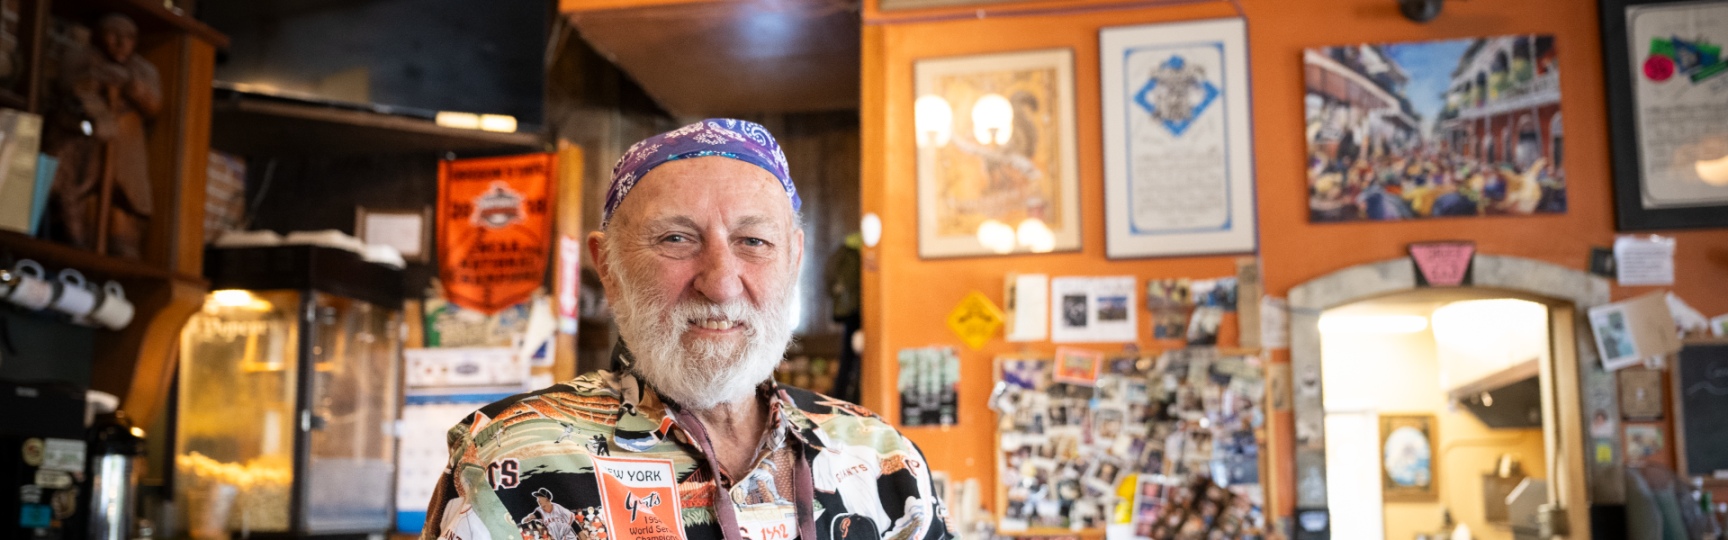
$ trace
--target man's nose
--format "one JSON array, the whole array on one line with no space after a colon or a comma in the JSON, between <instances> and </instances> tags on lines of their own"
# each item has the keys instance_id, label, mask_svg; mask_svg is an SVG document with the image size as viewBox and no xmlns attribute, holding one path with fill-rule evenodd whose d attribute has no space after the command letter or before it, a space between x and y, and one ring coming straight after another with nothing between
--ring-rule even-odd
<instances>
[{"instance_id":1,"label":"man's nose","mask_svg":"<svg viewBox=\"0 0 1728 540\"><path fill-rule=\"evenodd\" d=\"M727 303L745 294L742 279L743 263L732 250L728 242L710 242L705 244L699 262L701 266L698 270L694 285L697 291L708 300L715 303Z\"/></svg>"}]
</instances>

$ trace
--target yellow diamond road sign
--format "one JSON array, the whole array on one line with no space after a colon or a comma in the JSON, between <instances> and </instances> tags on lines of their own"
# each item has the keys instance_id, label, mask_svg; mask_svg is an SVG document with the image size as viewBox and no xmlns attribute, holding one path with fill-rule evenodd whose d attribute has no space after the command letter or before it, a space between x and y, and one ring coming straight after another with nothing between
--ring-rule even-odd
<instances>
[{"instance_id":1,"label":"yellow diamond road sign","mask_svg":"<svg viewBox=\"0 0 1728 540\"><path fill-rule=\"evenodd\" d=\"M989 299L979 292L973 290L948 314L947 323L950 329L969 347L974 350L979 349L993 337L1004 322L1004 315Z\"/></svg>"}]
</instances>

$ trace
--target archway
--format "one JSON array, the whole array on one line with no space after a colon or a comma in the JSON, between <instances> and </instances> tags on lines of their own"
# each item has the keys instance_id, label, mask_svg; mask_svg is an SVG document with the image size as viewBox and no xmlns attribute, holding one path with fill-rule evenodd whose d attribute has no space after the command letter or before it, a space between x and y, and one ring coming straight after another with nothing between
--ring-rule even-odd
<instances>
[{"instance_id":1,"label":"archway","mask_svg":"<svg viewBox=\"0 0 1728 540\"><path fill-rule=\"evenodd\" d=\"M1600 369L1583 311L1609 301L1609 281L1582 271L1533 260L1508 256L1476 255L1465 281L1473 288L1501 290L1549 305L1553 348L1552 361L1541 365L1543 416L1552 420L1544 425L1548 460L1549 500L1559 502L1574 539L1589 538L1588 509L1590 502L1617 503L1623 500L1620 457L1616 451L1606 463L1595 458L1585 467L1586 420L1580 410L1616 410L1612 375ZM1329 530L1322 378L1320 316L1324 310L1378 297L1418 289L1417 269L1410 259L1395 259L1346 268L1293 287L1289 293L1291 354L1295 427L1294 473L1298 530Z\"/></svg>"}]
</instances>

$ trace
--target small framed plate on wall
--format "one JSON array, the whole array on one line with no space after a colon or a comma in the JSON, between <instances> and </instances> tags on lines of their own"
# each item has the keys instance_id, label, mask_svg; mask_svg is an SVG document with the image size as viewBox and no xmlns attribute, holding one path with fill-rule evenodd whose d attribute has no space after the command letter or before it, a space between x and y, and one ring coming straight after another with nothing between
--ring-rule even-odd
<instances>
[{"instance_id":1,"label":"small framed plate on wall","mask_svg":"<svg viewBox=\"0 0 1728 540\"><path fill-rule=\"evenodd\" d=\"M418 209L387 209L356 206L356 236L368 244L388 245L397 249L405 261L425 263L429 261L431 206Z\"/></svg>"},{"instance_id":2,"label":"small framed plate on wall","mask_svg":"<svg viewBox=\"0 0 1728 540\"><path fill-rule=\"evenodd\" d=\"M1728 226L1728 59L1723 48L1728 42L1728 1L1600 0L1618 230L1638 230Z\"/></svg>"},{"instance_id":3,"label":"small framed plate on wall","mask_svg":"<svg viewBox=\"0 0 1728 540\"><path fill-rule=\"evenodd\" d=\"M1380 415L1380 455L1382 459L1383 500L1390 502L1407 502L1432 501L1437 499L1437 441L1435 416L1431 414Z\"/></svg>"}]
</instances>

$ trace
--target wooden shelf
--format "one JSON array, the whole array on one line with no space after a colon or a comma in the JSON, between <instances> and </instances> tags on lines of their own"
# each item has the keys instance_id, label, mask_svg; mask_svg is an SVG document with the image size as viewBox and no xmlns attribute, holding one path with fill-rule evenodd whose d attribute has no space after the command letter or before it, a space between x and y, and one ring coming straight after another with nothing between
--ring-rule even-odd
<instances>
[{"instance_id":1,"label":"wooden shelf","mask_svg":"<svg viewBox=\"0 0 1728 540\"><path fill-rule=\"evenodd\" d=\"M52 3L52 11L59 16L89 19L111 12L118 12L131 16L139 26L142 33L169 31L189 34L217 48L226 48L229 43L228 37L215 29L193 18L165 7L160 0L92 0L74 1L60 0Z\"/></svg>"},{"instance_id":2,"label":"wooden shelf","mask_svg":"<svg viewBox=\"0 0 1728 540\"><path fill-rule=\"evenodd\" d=\"M63 268L75 268L96 284L114 279L125 289L126 298L135 305L135 318L128 326L116 331L98 330L92 362L91 388L122 397L125 410L137 418L150 419L162 409L173 373L174 353L181 327L201 306L209 285L202 277L174 272L136 260L114 258L60 244L37 239L11 231L0 231L0 255L34 259L52 274Z\"/></svg>"},{"instance_id":3,"label":"wooden shelf","mask_svg":"<svg viewBox=\"0 0 1728 540\"><path fill-rule=\"evenodd\" d=\"M137 260L112 257L62 244L39 239L12 231L0 230L0 253L9 253L15 258L35 258L51 271L66 267L74 268L94 279L100 277L106 279L146 279L179 281L189 284L201 284L205 281L200 276L177 273Z\"/></svg>"},{"instance_id":4,"label":"wooden shelf","mask_svg":"<svg viewBox=\"0 0 1728 540\"><path fill-rule=\"evenodd\" d=\"M500 133L440 126L425 116L395 113L390 108L316 101L240 90L219 82L215 91L212 141L216 149L248 156L348 155L369 154L441 154L447 152L487 154L540 151L545 143L538 133ZM421 111L428 117L433 111Z\"/></svg>"}]
</instances>

